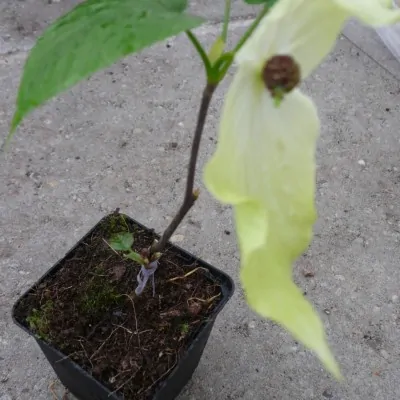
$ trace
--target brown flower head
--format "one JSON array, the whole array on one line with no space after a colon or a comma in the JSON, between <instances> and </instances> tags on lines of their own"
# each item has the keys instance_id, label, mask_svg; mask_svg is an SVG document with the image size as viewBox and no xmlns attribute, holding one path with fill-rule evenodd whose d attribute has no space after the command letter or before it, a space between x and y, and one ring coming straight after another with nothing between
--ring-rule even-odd
<instances>
[{"instance_id":1,"label":"brown flower head","mask_svg":"<svg viewBox=\"0 0 400 400\"><path fill-rule=\"evenodd\" d=\"M266 87L274 97L283 95L293 90L300 82L300 67L290 55L276 55L268 60L265 64L262 73L263 80Z\"/></svg>"}]
</instances>

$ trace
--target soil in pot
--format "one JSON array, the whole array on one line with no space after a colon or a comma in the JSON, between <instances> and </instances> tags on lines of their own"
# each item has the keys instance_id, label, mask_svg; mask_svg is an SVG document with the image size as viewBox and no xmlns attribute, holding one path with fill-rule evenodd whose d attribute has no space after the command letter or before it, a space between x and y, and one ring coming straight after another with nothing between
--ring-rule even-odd
<instances>
[{"instance_id":1,"label":"soil in pot","mask_svg":"<svg viewBox=\"0 0 400 400\"><path fill-rule=\"evenodd\" d=\"M151 283L140 297L135 296L136 277L140 267L112 250L106 242L114 233L132 231L135 239L133 250L138 251L152 244L155 236L132 223L121 214L108 216L93 232L90 237L78 245L55 273L50 275L21 300L15 312L16 319L43 340L49 343L81 366L112 391L127 399L147 399L152 397L157 387L174 368L200 327L212 312L222 294L219 285L208 277L205 271L196 264L186 265L180 253L170 247L165 249L156 273L154 298Z\"/></svg>"}]
</instances>

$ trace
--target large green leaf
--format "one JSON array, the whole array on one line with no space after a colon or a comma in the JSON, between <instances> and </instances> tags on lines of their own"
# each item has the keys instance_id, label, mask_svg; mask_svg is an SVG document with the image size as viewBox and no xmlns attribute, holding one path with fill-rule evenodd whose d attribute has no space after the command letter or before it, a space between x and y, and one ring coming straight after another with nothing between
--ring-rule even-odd
<instances>
[{"instance_id":1,"label":"large green leaf","mask_svg":"<svg viewBox=\"0 0 400 400\"><path fill-rule=\"evenodd\" d=\"M268 7L272 7L278 0L244 0L245 3L252 5L260 4L264 4Z\"/></svg>"},{"instance_id":2,"label":"large green leaf","mask_svg":"<svg viewBox=\"0 0 400 400\"><path fill-rule=\"evenodd\" d=\"M32 50L25 65L17 99L17 106L11 126L10 137L26 114L61 92L69 88L84 78L101 69L111 65L120 58L149 46L156 42L197 26L204 22L201 18L182 13L187 5L187 0L88 0L60 18L45 31Z\"/></svg>"},{"instance_id":3,"label":"large green leaf","mask_svg":"<svg viewBox=\"0 0 400 400\"><path fill-rule=\"evenodd\" d=\"M188 4L188 0L159 0L159 2L169 9L178 12L182 12L187 8Z\"/></svg>"}]
</instances>

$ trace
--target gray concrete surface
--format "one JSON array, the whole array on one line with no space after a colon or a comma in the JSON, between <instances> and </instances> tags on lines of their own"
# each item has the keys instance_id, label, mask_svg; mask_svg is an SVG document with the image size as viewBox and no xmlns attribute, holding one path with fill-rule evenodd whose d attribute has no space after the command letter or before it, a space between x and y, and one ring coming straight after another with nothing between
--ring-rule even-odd
<instances>
[{"instance_id":1,"label":"gray concrete surface","mask_svg":"<svg viewBox=\"0 0 400 400\"><path fill-rule=\"evenodd\" d=\"M318 102L323 128L318 153L318 207L320 215L313 244L295 267L295 278L321 313L334 351L342 367L346 381L339 385L324 371L318 361L278 327L260 319L248 309L239 286L233 299L219 317L199 367L180 399L197 400L271 399L284 400L395 400L400 398L400 206L398 200L400 196L400 67L378 40L374 32L351 21L333 53L305 84L305 89ZM13 302L105 214L117 207L158 231L165 227L182 195L183 179L203 74L195 54L184 36L178 36L167 49L164 42L135 57L131 57L100 73L61 96L33 114L19 131L5 160L0 161L0 400L52 400L52 386L61 399L63 391L35 343L12 323L10 313ZM77 1L3 0L0 9L0 136L6 136L25 53L45 24ZM203 190L200 200L179 230L181 245L226 271L238 281L238 255L234 235L227 236L223 231L232 229L231 210L218 204ZM200 156L200 168L213 152L219 111L228 81L218 90L209 118ZM202 40L210 44L217 31L221 5L211 0L193 2L193 8L215 21L198 32ZM247 18L254 12L236 0L232 38L239 37ZM304 278L303 270L312 270L316 277ZM178 142L178 149L172 149L169 142Z\"/></svg>"}]
</instances>

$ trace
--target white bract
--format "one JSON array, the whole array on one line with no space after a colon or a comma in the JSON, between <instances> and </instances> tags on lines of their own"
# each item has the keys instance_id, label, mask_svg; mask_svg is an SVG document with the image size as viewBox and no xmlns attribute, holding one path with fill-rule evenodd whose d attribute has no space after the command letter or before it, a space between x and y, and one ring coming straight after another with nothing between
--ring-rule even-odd
<instances>
[{"instance_id":1,"label":"white bract","mask_svg":"<svg viewBox=\"0 0 400 400\"><path fill-rule=\"evenodd\" d=\"M288 55L300 66L301 78L306 78L332 49L346 19L354 15L364 22L375 26L392 23L400 19L400 11L390 10L390 1L378 0L279 0L266 16L236 56L238 69L225 100L220 127L219 140L216 151L206 167L204 177L207 188L221 202L233 205L238 239L241 253L241 279L250 306L263 317L270 318L286 327L297 339L316 352L327 368L338 377L339 369L327 345L323 327L318 316L292 280L292 263L307 249L312 237L312 230L316 217L315 204L315 156L316 144L319 133L319 121L313 101L296 89L286 94L280 106L276 107L274 100L265 86L262 75L266 62L276 55Z\"/></svg>"}]
</instances>

